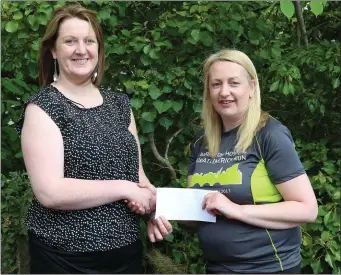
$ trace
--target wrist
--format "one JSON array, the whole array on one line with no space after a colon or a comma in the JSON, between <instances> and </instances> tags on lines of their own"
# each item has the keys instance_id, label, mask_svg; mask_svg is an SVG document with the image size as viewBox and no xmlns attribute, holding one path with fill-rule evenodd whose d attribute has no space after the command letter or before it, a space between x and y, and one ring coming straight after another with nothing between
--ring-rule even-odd
<instances>
[{"instance_id":1,"label":"wrist","mask_svg":"<svg viewBox=\"0 0 341 275\"><path fill-rule=\"evenodd\" d=\"M136 183L130 181L124 180L121 185L122 186L122 190L121 195L122 193L122 199L125 199L129 201L132 201L133 188L136 188Z\"/></svg>"}]
</instances>

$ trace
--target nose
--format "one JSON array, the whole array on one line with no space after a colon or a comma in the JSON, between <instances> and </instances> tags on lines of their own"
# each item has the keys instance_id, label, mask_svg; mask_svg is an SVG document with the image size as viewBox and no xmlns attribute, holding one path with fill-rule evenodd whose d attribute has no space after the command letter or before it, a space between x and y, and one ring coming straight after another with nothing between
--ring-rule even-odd
<instances>
[{"instance_id":1,"label":"nose","mask_svg":"<svg viewBox=\"0 0 341 275\"><path fill-rule=\"evenodd\" d=\"M226 97L230 95L231 94L230 89L228 84L224 83L222 83L221 87L220 94L222 97Z\"/></svg>"},{"instance_id":2,"label":"nose","mask_svg":"<svg viewBox=\"0 0 341 275\"><path fill-rule=\"evenodd\" d=\"M86 45L83 41L79 41L77 44L76 51L74 51L78 54L85 54L86 52Z\"/></svg>"}]
</instances>

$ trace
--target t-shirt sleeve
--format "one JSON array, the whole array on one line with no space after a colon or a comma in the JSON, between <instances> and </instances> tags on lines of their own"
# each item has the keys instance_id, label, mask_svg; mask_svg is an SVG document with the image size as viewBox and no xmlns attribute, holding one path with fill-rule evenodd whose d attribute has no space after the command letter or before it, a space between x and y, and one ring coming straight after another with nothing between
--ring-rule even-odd
<instances>
[{"instance_id":1,"label":"t-shirt sleeve","mask_svg":"<svg viewBox=\"0 0 341 275\"><path fill-rule=\"evenodd\" d=\"M191 143L190 146L189 165L189 171L188 175L190 176L194 174L196 163L197 158L200 151L200 147L202 143L203 138L203 134L201 130L195 137Z\"/></svg>"},{"instance_id":2,"label":"t-shirt sleeve","mask_svg":"<svg viewBox=\"0 0 341 275\"><path fill-rule=\"evenodd\" d=\"M277 125L275 128L265 132L263 136L259 139L262 147L262 153L269 176L274 184L279 184L288 181L297 177L305 173L305 170L301 162L295 149L294 143L292 137L288 128L283 125ZM263 138L264 142L261 142Z\"/></svg>"}]
</instances>

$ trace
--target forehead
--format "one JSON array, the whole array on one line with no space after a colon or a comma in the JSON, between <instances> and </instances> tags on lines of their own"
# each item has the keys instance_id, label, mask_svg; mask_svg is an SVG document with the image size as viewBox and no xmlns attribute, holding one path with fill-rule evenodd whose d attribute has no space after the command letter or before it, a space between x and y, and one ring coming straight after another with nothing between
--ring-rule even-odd
<instances>
[{"instance_id":1,"label":"forehead","mask_svg":"<svg viewBox=\"0 0 341 275\"><path fill-rule=\"evenodd\" d=\"M77 18L68 18L70 19L66 19L60 24L58 33L59 37L72 36L77 37L92 36L96 36L94 31L88 21Z\"/></svg>"},{"instance_id":2,"label":"forehead","mask_svg":"<svg viewBox=\"0 0 341 275\"><path fill-rule=\"evenodd\" d=\"M209 74L211 78L228 78L237 77L241 78L246 76L247 74L246 70L240 65L236 63L228 61L215 61L211 66L209 70Z\"/></svg>"}]
</instances>

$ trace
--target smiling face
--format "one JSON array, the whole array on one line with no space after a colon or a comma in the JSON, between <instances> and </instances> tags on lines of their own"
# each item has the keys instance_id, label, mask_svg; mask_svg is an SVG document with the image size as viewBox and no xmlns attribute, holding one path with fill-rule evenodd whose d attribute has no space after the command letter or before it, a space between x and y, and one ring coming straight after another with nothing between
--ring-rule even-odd
<instances>
[{"instance_id":1,"label":"smiling face","mask_svg":"<svg viewBox=\"0 0 341 275\"><path fill-rule=\"evenodd\" d=\"M225 126L231 122L241 121L244 115L247 110L250 98L253 96L255 87L255 81L251 80L246 70L240 65L236 63L228 61L216 61L211 66L209 70L209 79L208 81L210 97L213 106L222 119Z\"/></svg>"},{"instance_id":2,"label":"smiling face","mask_svg":"<svg viewBox=\"0 0 341 275\"><path fill-rule=\"evenodd\" d=\"M52 51L53 58L58 60L59 72L58 81L65 79L76 84L83 83L90 78L98 62L98 45L95 33L89 22L78 18L72 18L64 20L60 25L57 38L54 49Z\"/></svg>"}]
</instances>

